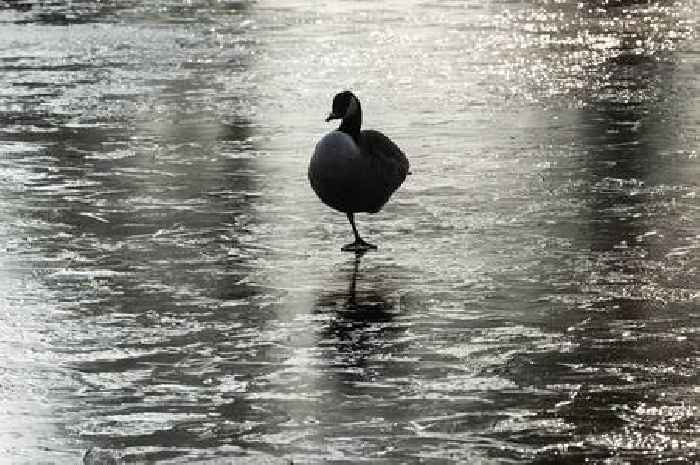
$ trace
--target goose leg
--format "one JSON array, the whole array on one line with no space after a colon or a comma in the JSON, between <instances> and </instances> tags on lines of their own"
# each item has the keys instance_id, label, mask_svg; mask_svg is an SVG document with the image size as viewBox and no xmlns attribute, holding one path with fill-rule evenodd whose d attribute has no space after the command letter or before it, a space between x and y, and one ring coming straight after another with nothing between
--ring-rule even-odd
<instances>
[{"instance_id":1,"label":"goose leg","mask_svg":"<svg viewBox=\"0 0 700 465\"><path fill-rule=\"evenodd\" d=\"M368 243L361 238L357 230L354 220L354 214L348 211L347 216L349 221L352 227L356 242L344 245L341 249L343 251L360 252L364 252L371 249L377 249L377 246L372 244Z\"/></svg>"}]
</instances>

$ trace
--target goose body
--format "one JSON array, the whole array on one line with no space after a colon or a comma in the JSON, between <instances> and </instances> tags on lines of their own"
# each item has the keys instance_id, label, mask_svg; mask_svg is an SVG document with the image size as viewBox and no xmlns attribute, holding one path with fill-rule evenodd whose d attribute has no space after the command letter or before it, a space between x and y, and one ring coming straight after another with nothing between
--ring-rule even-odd
<instances>
[{"instance_id":1,"label":"goose body","mask_svg":"<svg viewBox=\"0 0 700 465\"><path fill-rule=\"evenodd\" d=\"M352 93L346 91L336 95L333 104L333 111L326 121L342 118L342 123L338 129L327 134L317 143L309 165L308 175L311 186L320 199L327 205L347 215L355 235L355 242L344 246L343 250L358 251L376 247L363 241L357 232L353 215L360 212L375 213L379 211L405 179L409 169L409 162L397 145L381 132L373 130L360 130L361 122L361 109L359 101Z\"/></svg>"}]
</instances>

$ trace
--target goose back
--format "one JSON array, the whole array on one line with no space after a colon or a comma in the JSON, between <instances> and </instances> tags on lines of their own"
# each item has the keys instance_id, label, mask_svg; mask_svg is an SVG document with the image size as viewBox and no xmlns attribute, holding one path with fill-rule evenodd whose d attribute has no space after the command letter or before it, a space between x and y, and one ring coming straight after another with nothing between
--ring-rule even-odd
<instances>
[{"instance_id":1,"label":"goose back","mask_svg":"<svg viewBox=\"0 0 700 465\"><path fill-rule=\"evenodd\" d=\"M378 212L404 180L409 170L409 163L403 152L388 138L379 131L365 130L360 132L357 142L349 135L341 131L333 131L322 138L316 147L309 166L308 175L312 188L323 202L334 209L347 213L367 212L372 213Z\"/></svg>"}]
</instances>

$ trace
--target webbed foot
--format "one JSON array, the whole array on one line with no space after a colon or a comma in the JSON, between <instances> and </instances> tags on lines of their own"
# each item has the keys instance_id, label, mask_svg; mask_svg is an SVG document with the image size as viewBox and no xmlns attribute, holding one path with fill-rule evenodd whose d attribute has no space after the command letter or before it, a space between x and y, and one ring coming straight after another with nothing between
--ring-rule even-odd
<instances>
[{"instance_id":1,"label":"webbed foot","mask_svg":"<svg viewBox=\"0 0 700 465\"><path fill-rule=\"evenodd\" d=\"M376 250L378 246L368 243L361 239L352 243L344 245L341 249L341 251L360 253L363 253L369 250Z\"/></svg>"}]
</instances>

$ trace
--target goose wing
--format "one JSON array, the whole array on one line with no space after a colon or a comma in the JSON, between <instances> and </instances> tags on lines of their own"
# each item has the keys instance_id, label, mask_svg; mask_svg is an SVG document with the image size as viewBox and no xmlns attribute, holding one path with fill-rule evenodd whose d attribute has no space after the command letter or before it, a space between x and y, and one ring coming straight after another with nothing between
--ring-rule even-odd
<instances>
[{"instance_id":1,"label":"goose wing","mask_svg":"<svg viewBox=\"0 0 700 465\"><path fill-rule=\"evenodd\" d=\"M398 146L390 139L379 131L373 130L365 130L360 133L359 143L361 152L371 157L373 162L376 163L378 175L385 187L387 193L390 195L400 186L405 179L410 167L408 159Z\"/></svg>"}]
</instances>

